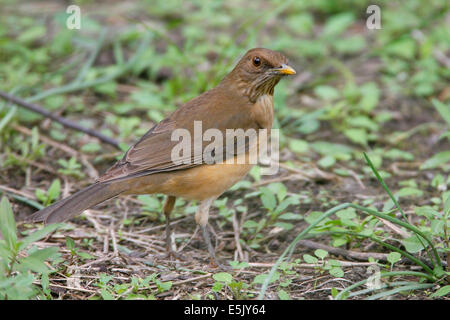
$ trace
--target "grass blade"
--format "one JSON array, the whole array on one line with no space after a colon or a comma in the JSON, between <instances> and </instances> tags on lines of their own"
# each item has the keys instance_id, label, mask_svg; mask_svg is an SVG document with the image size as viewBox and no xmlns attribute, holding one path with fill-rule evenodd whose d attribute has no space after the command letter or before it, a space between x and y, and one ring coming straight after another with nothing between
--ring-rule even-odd
<instances>
[{"instance_id":1,"label":"grass blade","mask_svg":"<svg viewBox=\"0 0 450 320\"><path fill-rule=\"evenodd\" d=\"M385 183L383 179L380 175L377 170L374 166L370 159L364 151L363 153L366 161L373 172L377 179L383 187L385 191L386 191L398 210L399 210L403 217L406 222L408 222L408 220L406 216L395 197L393 195L388 187ZM415 228L417 231L414 233L419 234L429 243L433 250L435 255L436 261L441 270L442 266L441 261L438 254L431 241L422 233L417 232L418 230L419 229ZM431 255L422 241L422 239L418 238L422 245L425 249L431 261L433 261L433 259ZM410 225L409 223L406 224Z\"/></svg>"}]
</instances>

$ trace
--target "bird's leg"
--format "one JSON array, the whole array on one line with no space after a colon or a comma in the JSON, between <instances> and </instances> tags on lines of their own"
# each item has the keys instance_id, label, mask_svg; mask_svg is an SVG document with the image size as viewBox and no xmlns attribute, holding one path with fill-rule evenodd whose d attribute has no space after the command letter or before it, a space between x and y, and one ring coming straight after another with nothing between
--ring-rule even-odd
<instances>
[{"instance_id":1,"label":"bird's leg","mask_svg":"<svg viewBox=\"0 0 450 320\"><path fill-rule=\"evenodd\" d=\"M165 229L166 237L166 246L167 252L169 256L173 256L178 258L181 256L178 253L173 250L172 245L171 233L170 220L170 215L173 209L175 204L176 198L175 196L167 196L165 200L163 208L163 212L166 218L166 225Z\"/></svg>"},{"instance_id":2,"label":"bird's leg","mask_svg":"<svg viewBox=\"0 0 450 320\"><path fill-rule=\"evenodd\" d=\"M222 269L228 270L231 268L221 264L218 260L215 253L215 249L212 244L211 241L208 229L207 230L208 224L209 210L212 203L217 197L213 197L205 200L201 202L197 211L195 215L195 219L198 225L201 227L204 240L205 240L210 256L214 262L218 267Z\"/></svg>"},{"instance_id":3,"label":"bird's leg","mask_svg":"<svg viewBox=\"0 0 450 320\"><path fill-rule=\"evenodd\" d=\"M206 226L201 226L202 234L207 246L208 251L210 255L210 256L216 265L220 266L220 264L215 254L215 249L212 244L210 237L209 232L207 229L208 225L204 225Z\"/></svg>"}]
</instances>

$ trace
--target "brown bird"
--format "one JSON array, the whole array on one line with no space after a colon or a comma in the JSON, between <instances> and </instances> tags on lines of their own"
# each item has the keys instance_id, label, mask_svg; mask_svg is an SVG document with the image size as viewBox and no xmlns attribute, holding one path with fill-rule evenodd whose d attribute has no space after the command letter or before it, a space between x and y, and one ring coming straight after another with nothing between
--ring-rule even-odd
<instances>
[{"instance_id":1,"label":"brown bird","mask_svg":"<svg viewBox=\"0 0 450 320\"><path fill-rule=\"evenodd\" d=\"M187 102L158 124L153 127L136 143L127 151L123 158L106 171L95 183L60 201L35 213L28 219L35 222L40 221L47 223L63 222L104 201L119 195L151 194L156 193L167 195L163 209L166 219L166 240L167 248L171 253L170 215L175 203L176 197L201 201L195 216L196 223L200 226L211 257L217 265L221 266L218 262L206 228L211 204L218 197L247 174L253 165L249 160L249 152L253 152L259 143L246 142L244 147L230 152L224 147L215 148L212 153L216 157L220 156L224 160L210 163L198 156L198 152L183 154L183 161L173 161L173 150L179 144L178 140L173 141L173 134L178 129L183 129L195 136L194 122L200 121L203 132L209 129L217 129L224 134L224 142L229 129L266 129L271 130L273 121L273 98L274 88L282 76L296 74L295 70L288 65L287 57L278 52L262 48L256 48L248 51L231 72L214 88ZM204 149L207 143L191 137L191 150L199 145Z\"/></svg>"}]
</instances>

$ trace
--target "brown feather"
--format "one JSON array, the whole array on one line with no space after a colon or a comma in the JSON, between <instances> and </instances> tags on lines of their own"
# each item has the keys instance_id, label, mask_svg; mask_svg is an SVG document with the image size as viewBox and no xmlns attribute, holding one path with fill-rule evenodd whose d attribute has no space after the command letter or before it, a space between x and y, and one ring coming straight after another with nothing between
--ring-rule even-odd
<instances>
[{"instance_id":1,"label":"brown feather","mask_svg":"<svg viewBox=\"0 0 450 320\"><path fill-rule=\"evenodd\" d=\"M214 164L196 163L192 151L189 163L175 164L171 158L172 149L180 142L170 140L175 129L188 129L193 139L194 121L201 121L203 132L211 128L220 129L226 141L226 129L271 129L273 121L273 89L282 76L268 72L288 62L282 54L266 49L259 48L248 51L231 72L223 79L219 85L184 104L167 118L152 128L126 152L123 158L111 167L96 183L57 203L34 214L31 220L62 221L80 213L84 210L119 194L134 194L157 193L200 200L217 197L247 174L252 166L248 161L243 164L218 163ZM248 159L248 152L254 150L258 145L246 143L245 147L227 154L224 141L224 150L217 150L223 154L223 159ZM255 66L252 61L257 56L261 61L261 66ZM203 149L211 142L203 141Z\"/></svg>"}]
</instances>

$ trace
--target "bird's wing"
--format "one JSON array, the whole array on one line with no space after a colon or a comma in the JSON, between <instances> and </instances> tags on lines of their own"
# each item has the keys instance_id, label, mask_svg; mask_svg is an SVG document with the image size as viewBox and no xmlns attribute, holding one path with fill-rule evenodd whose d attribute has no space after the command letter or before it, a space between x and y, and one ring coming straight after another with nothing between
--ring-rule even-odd
<instances>
[{"instance_id":1,"label":"bird's wing","mask_svg":"<svg viewBox=\"0 0 450 320\"><path fill-rule=\"evenodd\" d=\"M97 180L102 182L151 174L161 172L181 170L197 166L202 163L192 148L183 161L172 162L172 150L181 141L171 139L173 132L177 129L187 129L191 135L191 148L194 144L194 121L202 121L202 133L209 128L216 128L225 134L226 129L235 129L240 128L246 130L250 128L257 128L257 124L249 116L249 107L229 97L223 97L221 91L217 92L213 89L188 102L173 113L167 118L152 128L136 143L127 151L123 158L110 168ZM239 150L233 154L227 153L224 141L222 152L223 161L243 151ZM212 142L202 141L202 149Z\"/></svg>"}]
</instances>

